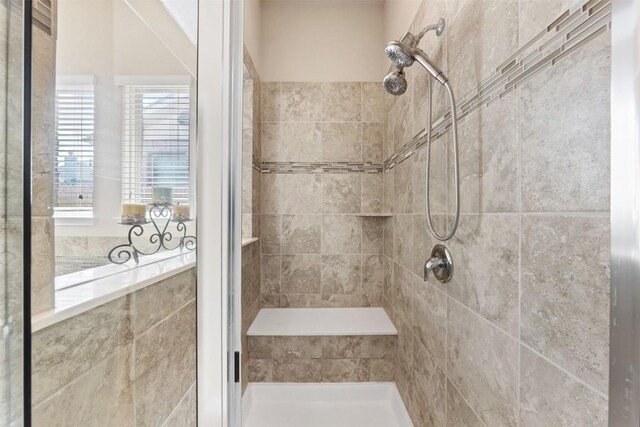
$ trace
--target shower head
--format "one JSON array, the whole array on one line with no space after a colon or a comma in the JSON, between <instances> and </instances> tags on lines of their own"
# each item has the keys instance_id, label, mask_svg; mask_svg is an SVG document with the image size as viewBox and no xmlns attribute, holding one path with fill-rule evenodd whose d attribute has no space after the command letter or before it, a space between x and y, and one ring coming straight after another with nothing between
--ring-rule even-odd
<instances>
[{"instance_id":1,"label":"shower head","mask_svg":"<svg viewBox=\"0 0 640 427\"><path fill-rule=\"evenodd\" d=\"M444 19L440 19L437 24L427 26L416 36L409 32L405 33L400 40L391 41L386 45L385 50L386 55L392 62L396 69L391 72L384 78L383 83L387 92L393 95L402 95L406 90L407 84L402 71L403 67L410 67L416 61L426 69L436 80L442 84L447 83L447 78L439 68L431 62L426 53L417 47L418 43L426 32L434 30L439 37L444 29Z\"/></svg>"},{"instance_id":2,"label":"shower head","mask_svg":"<svg viewBox=\"0 0 640 427\"><path fill-rule=\"evenodd\" d=\"M400 41L392 41L387 44L385 48L385 52L388 58L399 68L408 67L412 65L414 61L413 51L419 41L412 33L406 33L401 39Z\"/></svg>"},{"instance_id":3,"label":"shower head","mask_svg":"<svg viewBox=\"0 0 640 427\"><path fill-rule=\"evenodd\" d=\"M387 92L393 95L398 96L403 94L407 89L407 82L401 69L396 69L385 76L383 80L383 84Z\"/></svg>"}]
</instances>

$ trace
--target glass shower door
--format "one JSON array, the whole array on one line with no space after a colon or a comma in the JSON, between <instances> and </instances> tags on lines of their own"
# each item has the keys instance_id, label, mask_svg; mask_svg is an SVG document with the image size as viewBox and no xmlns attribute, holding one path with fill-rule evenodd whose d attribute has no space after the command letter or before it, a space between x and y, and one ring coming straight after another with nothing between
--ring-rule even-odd
<instances>
[{"instance_id":1,"label":"glass shower door","mask_svg":"<svg viewBox=\"0 0 640 427\"><path fill-rule=\"evenodd\" d=\"M0 0L0 219L0 322L2 346L0 353L0 426L18 426L24 424L23 397L24 348L23 343L24 324L23 285L23 193L22 188L23 166L23 51L24 47L23 26L23 16L25 4L22 0Z\"/></svg>"}]
</instances>

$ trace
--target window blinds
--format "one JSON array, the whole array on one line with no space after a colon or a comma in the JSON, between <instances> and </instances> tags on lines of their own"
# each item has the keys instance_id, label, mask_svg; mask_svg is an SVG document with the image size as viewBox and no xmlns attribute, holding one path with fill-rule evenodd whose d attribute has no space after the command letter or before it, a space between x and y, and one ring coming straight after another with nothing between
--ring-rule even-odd
<instances>
[{"instance_id":1,"label":"window blinds","mask_svg":"<svg viewBox=\"0 0 640 427\"><path fill-rule=\"evenodd\" d=\"M94 180L93 174L94 162L94 137L95 109L94 88L93 84L56 85L56 125L54 179L54 207L69 211L91 211L93 206Z\"/></svg>"},{"instance_id":2,"label":"window blinds","mask_svg":"<svg viewBox=\"0 0 640 427\"><path fill-rule=\"evenodd\" d=\"M190 188L189 176L190 116L190 99L189 86L124 86L123 91L124 110L123 125L123 203L151 203L153 187L169 187L173 189L173 197L174 203L188 204Z\"/></svg>"}]
</instances>

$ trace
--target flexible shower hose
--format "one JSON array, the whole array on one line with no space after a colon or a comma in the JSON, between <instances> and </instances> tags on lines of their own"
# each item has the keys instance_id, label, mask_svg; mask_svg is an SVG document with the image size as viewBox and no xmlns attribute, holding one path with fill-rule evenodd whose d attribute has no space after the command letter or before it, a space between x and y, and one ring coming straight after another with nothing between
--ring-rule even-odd
<instances>
[{"instance_id":1,"label":"flexible shower hose","mask_svg":"<svg viewBox=\"0 0 640 427\"><path fill-rule=\"evenodd\" d=\"M443 83L447 91L449 99L453 141L454 161L454 179L456 210L455 219L451 229L447 234L443 236L437 233L433 225L430 208L429 186L430 168L431 135L432 121L432 83L430 77L428 80L428 114L426 154L425 183L426 222L429 229L436 239L443 241L447 241L453 237L459 224L460 208L459 167L456 106L453 92L451 87L448 82Z\"/></svg>"}]
</instances>

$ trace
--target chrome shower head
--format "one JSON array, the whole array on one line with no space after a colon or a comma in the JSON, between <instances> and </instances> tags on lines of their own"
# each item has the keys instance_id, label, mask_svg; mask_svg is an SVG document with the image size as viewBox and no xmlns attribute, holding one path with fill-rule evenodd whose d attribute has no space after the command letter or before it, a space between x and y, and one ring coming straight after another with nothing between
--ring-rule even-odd
<instances>
[{"instance_id":1,"label":"chrome shower head","mask_svg":"<svg viewBox=\"0 0 640 427\"><path fill-rule=\"evenodd\" d=\"M387 44L385 48L385 52L387 56L398 68L409 67L414 63L413 49L416 47L419 40L412 33L406 33L401 39L400 41L392 41Z\"/></svg>"},{"instance_id":2,"label":"chrome shower head","mask_svg":"<svg viewBox=\"0 0 640 427\"><path fill-rule=\"evenodd\" d=\"M402 70L396 69L385 76L383 80L383 84L386 91L390 94L397 96L404 94L406 91L408 86Z\"/></svg>"},{"instance_id":3,"label":"chrome shower head","mask_svg":"<svg viewBox=\"0 0 640 427\"><path fill-rule=\"evenodd\" d=\"M409 67L416 61L426 69L436 80L442 84L447 83L447 78L437 66L431 62L426 53L417 47L419 42L426 32L434 30L439 37L444 29L445 23L442 17L437 24L430 25L426 27L416 36L409 32L405 33L399 41L395 40L388 43L385 48L385 52L387 56L392 62L396 69L385 76L383 83L387 92L393 95L402 95L406 90L407 84L402 71L404 67Z\"/></svg>"}]
</instances>

